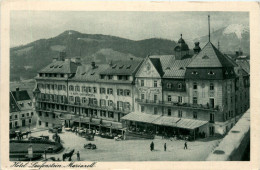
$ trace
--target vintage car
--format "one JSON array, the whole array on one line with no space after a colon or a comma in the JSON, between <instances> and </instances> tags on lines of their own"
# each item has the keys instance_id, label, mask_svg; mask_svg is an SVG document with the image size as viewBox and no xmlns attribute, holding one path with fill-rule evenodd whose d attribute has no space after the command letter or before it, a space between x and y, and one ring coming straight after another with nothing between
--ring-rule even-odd
<instances>
[{"instance_id":1,"label":"vintage car","mask_svg":"<svg viewBox=\"0 0 260 170\"><path fill-rule=\"evenodd\" d=\"M50 127L49 132L54 133L61 133L62 131L62 127L53 127L55 128L51 128Z\"/></svg>"},{"instance_id":2,"label":"vintage car","mask_svg":"<svg viewBox=\"0 0 260 170\"><path fill-rule=\"evenodd\" d=\"M96 149L97 149L96 145L91 143L87 143L89 144L84 144L84 148L87 149L93 149L91 150Z\"/></svg>"}]
</instances>

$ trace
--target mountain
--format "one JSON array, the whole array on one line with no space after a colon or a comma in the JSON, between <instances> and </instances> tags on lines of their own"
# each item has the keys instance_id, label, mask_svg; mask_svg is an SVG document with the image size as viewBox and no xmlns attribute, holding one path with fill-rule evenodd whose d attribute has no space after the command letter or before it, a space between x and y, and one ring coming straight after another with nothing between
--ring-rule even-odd
<instances>
[{"instance_id":1,"label":"mountain","mask_svg":"<svg viewBox=\"0 0 260 170\"><path fill-rule=\"evenodd\" d=\"M126 60L130 58L141 59L145 57L150 54L172 54L176 43L173 41L162 39L155 38L136 41L131 40L113 36L96 34L85 34L72 30L68 30L55 37L48 39L41 39L25 45L16 47L10 48L10 81L29 79L33 78L39 70L51 62L54 57L58 57L60 51L66 51L67 57L80 57L84 63L88 63L92 61L99 63L109 62L111 60Z\"/></svg>"},{"instance_id":2,"label":"mountain","mask_svg":"<svg viewBox=\"0 0 260 170\"><path fill-rule=\"evenodd\" d=\"M244 54L249 55L250 51L250 38L249 27L246 26L241 24L232 24L225 27L217 30L211 33L211 41L217 48L218 46L218 40L219 42L220 51L229 54L235 54L235 51L238 51L240 47ZM200 47L203 47L208 41L208 35L195 39L194 42L200 42Z\"/></svg>"}]
</instances>

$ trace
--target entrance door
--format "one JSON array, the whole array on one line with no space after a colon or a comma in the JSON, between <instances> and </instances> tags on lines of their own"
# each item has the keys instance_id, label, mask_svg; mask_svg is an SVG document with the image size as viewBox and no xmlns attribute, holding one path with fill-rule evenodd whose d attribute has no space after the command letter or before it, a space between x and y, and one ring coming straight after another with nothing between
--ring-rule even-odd
<instances>
[{"instance_id":1,"label":"entrance door","mask_svg":"<svg viewBox=\"0 0 260 170\"><path fill-rule=\"evenodd\" d=\"M214 134L214 130L215 132L214 126L210 127L209 126L210 136L213 136Z\"/></svg>"},{"instance_id":2,"label":"entrance door","mask_svg":"<svg viewBox=\"0 0 260 170\"><path fill-rule=\"evenodd\" d=\"M212 98L210 98L210 107L213 108L214 108L214 99Z\"/></svg>"},{"instance_id":3,"label":"entrance door","mask_svg":"<svg viewBox=\"0 0 260 170\"><path fill-rule=\"evenodd\" d=\"M22 126L25 126L25 120L26 119L22 120Z\"/></svg>"}]
</instances>

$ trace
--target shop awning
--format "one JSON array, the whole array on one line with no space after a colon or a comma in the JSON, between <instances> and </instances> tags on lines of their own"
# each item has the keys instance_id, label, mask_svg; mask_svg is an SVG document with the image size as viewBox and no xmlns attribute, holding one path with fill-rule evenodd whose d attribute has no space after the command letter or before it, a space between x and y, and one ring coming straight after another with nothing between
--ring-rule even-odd
<instances>
[{"instance_id":1,"label":"shop awning","mask_svg":"<svg viewBox=\"0 0 260 170\"><path fill-rule=\"evenodd\" d=\"M158 125L167 126L175 127L177 126L177 122L181 119L180 118L174 117L164 116L162 116L160 117L151 123Z\"/></svg>"},{"instance_id":2,"label":"shop awning","mask_svg":"<svg viewBox=\"0 0 260 170\"><path fill-rule=\"evenodd\" d=\"M112 122L112 127L110 128L115 129L122 129L123 127L122 123L118 122Z\"/></svg>"},{"instance_id":3,"label":"shop awning","mask_svg":"<svg viewBox=\"0 0 260 170\"><path fill-rule=\"evenodd\" d=\"M148 114L144 113L132 112L121 118L123 120L134 121L138 122L151 123L155 120L159 118L160 116L161 115L156 115Z\"/></svg>"},{"instance_id":4,"label":"shop awning","mask_svg":"<svg viewBox=\"0 0 260 170\"><path fill-rule=\"evenodd\" d=\"M80 117L76 118L72 121L76 122L87 123L91 122L90 121L90 118L87 117L79 118Z\"/></svg>"},{"instance_id":5,"label":"shop awning","mask_svg":"<svg viewBox=\"0 0 260 170\"><path fill-rule=\"evenodd\" d=\"M179 128L188 129L192 130L202 126L208 123L208 121L198 120L191 119L187 119L181 118L177 123L177 127Z\"/></svg>"},{"instance_id":6,"label":"shop awning","mask_svg":"<svg viewBox=\"0 0 260 170\"><path fill-rule=\"evenodd\" d=\"M93 125L100 125L100 119L94 118L92 118L90 123Z\"/></svg>"},{"instance_id":7,"label":"shop awning","mask_svg":"<svg viewBox=\"0 0 260 170\"><path fill-rule=\"evenodd\" d=\"M101 126L106 127L111 127L112 126L112 122L110 121L102 120L102 122Z\"/></svg>"}]
</instances>

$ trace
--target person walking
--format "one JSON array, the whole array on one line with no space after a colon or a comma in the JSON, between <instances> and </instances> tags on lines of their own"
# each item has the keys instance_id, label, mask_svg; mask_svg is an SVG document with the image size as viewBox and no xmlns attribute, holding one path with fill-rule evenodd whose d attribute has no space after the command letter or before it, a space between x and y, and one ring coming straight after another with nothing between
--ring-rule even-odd
<instances>
[{"instance_id":1,"label":"person walking","mask_svg":"<svg viewBox=\"0 0 260 170\"><path fill-rule=\"evenodd\" d=\"M184 149L187 149L187 142L185 141L184 145Z\"/></svg>"},{"instance_id":2,"label":"person walking","mask_svg":"<svg viewBox=\"0 0 260 170\"><path fill-rule=\"evenodd\" d=\"M166 151L167 147L165 142L164 147L164 151Z\"/></svg>"},{"instance_id":3,"label":"person walking","mask_svg":"<svg viewBox=\"0 0 260 170\"><path fill-rule=\"evenodd\" d=\"M78 150L77 155L77 161L80 161L80 154Z\"/></svg>"},{"instance_id":4,"label":"person walking","mask_svg":"<svg viewBox=\"0 0 260 170\"><path fill-rule=\"evenodd\" d=\"M154 144L152 140L152 143L150 145L150 150L153 151L154 149Z\"/></svg>"}]
</instances>

